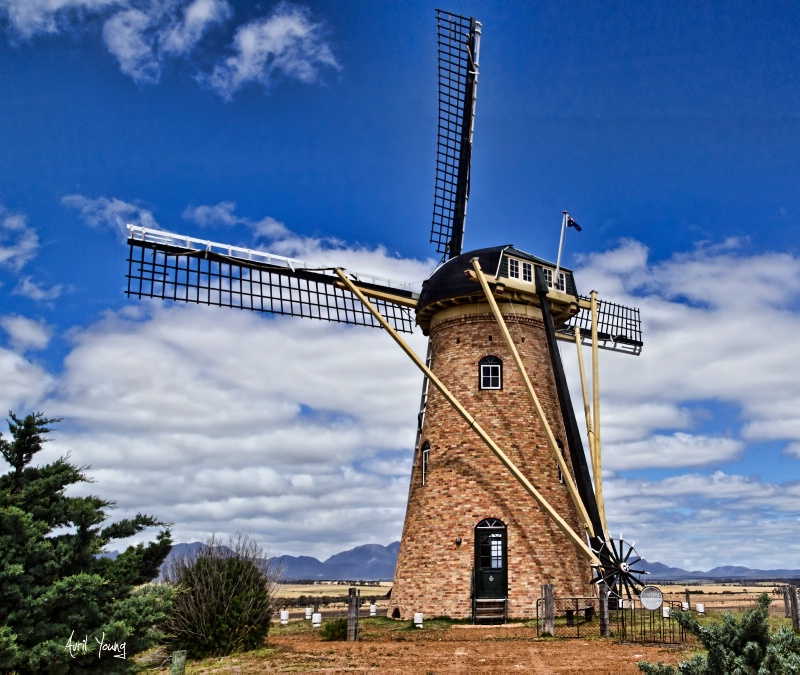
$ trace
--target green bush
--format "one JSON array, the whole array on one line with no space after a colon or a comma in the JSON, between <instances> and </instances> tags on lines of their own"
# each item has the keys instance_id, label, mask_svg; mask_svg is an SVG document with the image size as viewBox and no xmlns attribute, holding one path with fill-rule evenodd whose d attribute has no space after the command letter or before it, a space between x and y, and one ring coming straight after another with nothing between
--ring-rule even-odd
<instances>
[{"instance_id":1,"label":"green bush","mask_svg":"<svg viewBox=\"0 0 800 675\"><path fill-rule=\"evenodd\" d=\"M345 641L347 638L347 618L338 618L323 623L320 629L320 635L323 640L328 641Z\"/></svg>"},{"instance_id":2,"label":"green bush","mask_svg":"<svg viewBox=\"0 0 800 675\"><path fill-rule=\"evenodd\" d=\"M271 617L275 609L275 590L279 571L270 565L262 549L248 536L241 535L224 547L212 536L201 549L171 561L164 572L164 579L178 589L174 611L164 626L169 635L168 646L172 649L184 649L194 658L223 655L259 648L268 634Z\"/></svg>"},{"instance_id":3,"label":"green bush","mask_svg":"<svg viewBox=\"0 0 800 675\"><path fill-rule=\"evenodd\" d=\"M758 599L756 607L746 611L740 621L730 614L723 614L722 621L704 626L689 612L676 612L675 617L679 624L689 632L697 636L707 651L705 655L697 655L691 661L681 662L677 668L660 663L656 665L646 662L639 662L639 670L649 675L748 675L800 675L800 637L783 625L774 634L769 631L768 610L771 600L768 594L764 593Z\"/></svg>"}]
</instances>

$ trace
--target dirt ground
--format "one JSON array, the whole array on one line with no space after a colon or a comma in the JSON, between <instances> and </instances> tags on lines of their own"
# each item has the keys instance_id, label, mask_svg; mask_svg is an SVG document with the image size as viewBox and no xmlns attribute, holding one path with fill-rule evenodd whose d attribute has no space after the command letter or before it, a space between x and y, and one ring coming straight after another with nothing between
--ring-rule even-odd
<instances>
[{"instance_id":1,"label":"dirt ground","mask_svg":"<svg viewBox=\"0 0 800 675\"><path fill-rule=\"evenodd\" d=\"M518 624L485 627L430 621L423 630L412 628L408 622L397 622L385 619L361 620L361 641L355 643L322 641L318 632L303 621L293 621L287 626L277 626L271 631L267 647L254 653L187 663L186 673L351 673L374 672L409 675L430 675L448 673L533 673L541 675L573 674L623 675L639 673L636 663L641 660L674 664L689 657L692 651L644 645L621 645L614 639L537 639L535 627Z\"/></svg>"}]
</instances>

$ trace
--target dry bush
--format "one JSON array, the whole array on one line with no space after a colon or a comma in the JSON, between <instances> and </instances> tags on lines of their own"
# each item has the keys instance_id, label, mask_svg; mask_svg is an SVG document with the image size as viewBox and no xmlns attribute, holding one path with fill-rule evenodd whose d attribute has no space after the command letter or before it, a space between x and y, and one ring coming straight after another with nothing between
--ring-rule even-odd
<instances>
[{"instance_id":1,"label":"dry bush","mask_svg":"<svg viewBox=\"0 0 800 675\"><path fill-rule=\"evenodd\" d=\"M174 558L167 564L163 574L166 582L177 586L179 590L174 611L164 626L171 649L186 649L195 659L211 655L224 655L260 647L268 634L271 617L275 609L276 588L280 570L271 565L262 548L248 535L240 535L223 545L213 536L207 540L204 547L186 555Z\"/></svg>"}]
</instances>

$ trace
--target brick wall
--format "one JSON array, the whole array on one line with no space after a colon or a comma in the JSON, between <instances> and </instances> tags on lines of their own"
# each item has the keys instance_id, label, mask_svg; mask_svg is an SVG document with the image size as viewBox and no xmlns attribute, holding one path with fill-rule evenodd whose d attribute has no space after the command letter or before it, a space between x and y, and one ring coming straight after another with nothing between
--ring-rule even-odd
<instances>
[{"instance_id":1,"label":"brick wall","mask_svg":"<svg viewBox=\"0 0 800 675\"><path fill-rule=\"evenodd\" d=\"M431 445L424 487L420 456L414 459L408 505L392 593L390 614L398 609L401 618L411 619L414 612L462 618L471 616L471 574L474 558L474 528L484 518L497 518L507 526L508 578L508 611L511 618L529 618L535 615L535 602L542 584L554 584L556 596L591 595L589 563L431 384L422 438ZM432 370L555 509L580 534L580 522L565 485L559 482L558 469L544 432L492 314L471 313L432 323ZM542 321L532 317L504 315L554 435L564 443L564 431ZM489 354L503 360L503 390L479 390L478 361Z\"/></svg>"}]
</instances>

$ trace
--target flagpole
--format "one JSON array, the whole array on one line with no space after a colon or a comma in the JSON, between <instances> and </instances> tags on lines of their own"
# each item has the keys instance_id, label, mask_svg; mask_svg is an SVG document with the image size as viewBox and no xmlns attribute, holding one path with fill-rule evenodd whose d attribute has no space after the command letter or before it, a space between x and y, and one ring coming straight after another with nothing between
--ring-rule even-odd
<instances>
[{"instance_id":1,"label":"flagpole","mask_svg":"<svg viewBox=\"0 0 800 675\"><path fill-rule=\"evenodd\" d=\"M563 211L562 225L561 230L560 241L558 250L556 270L553 279L553 288L557 290L560 268L560 263L562 255L567 219L568 211Z\"/></svg>"}]
</instances>

